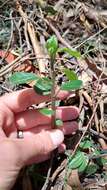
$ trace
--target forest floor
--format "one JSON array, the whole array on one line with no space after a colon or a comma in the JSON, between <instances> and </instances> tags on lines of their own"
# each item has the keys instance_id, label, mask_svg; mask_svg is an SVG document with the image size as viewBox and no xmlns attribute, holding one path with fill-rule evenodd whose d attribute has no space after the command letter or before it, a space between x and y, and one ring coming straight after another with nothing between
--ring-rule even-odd
<instances>
[{"instance_id":1,"label":"forest floor","mask_svg":"<svg viewBox=\"0 0 107 190\"><path fill-rule=\"evenodd\" d=\"M15 1L5 0L6 1L0 0L0 95L27 87L32 88L32 83L20 85L14 85L9 82L9 78L13 72L32 72L39 75L40 72L47 77L48 71L49 59L45 44L48 38L52 35L56 35L60 47L68 48L70 50L76 50L82 55L79 59L77 55L72 56L65 52L57 54L56 61L56 78L58 82L58 85L66 81L66 76L60 68L63 66L75 72L79 79L83 81L83 86L79 91L74 91L73 96L69 96L66 100L60 102L60 105L66 106L73 105L79 107L80 113L78 120L78 131L74 134L65 137L66 149L65 153L56 155L52 164L51 162L51 174L47 178L47 174L49 170L50 162L49 160L39 164L23 168L13 189L28 190L77 190L107 190L107 0L53 0L20 0ZM43 186L47 179L47 185ZM72 153L76 153L73 156Z\"/></svg>"}]
</instances>

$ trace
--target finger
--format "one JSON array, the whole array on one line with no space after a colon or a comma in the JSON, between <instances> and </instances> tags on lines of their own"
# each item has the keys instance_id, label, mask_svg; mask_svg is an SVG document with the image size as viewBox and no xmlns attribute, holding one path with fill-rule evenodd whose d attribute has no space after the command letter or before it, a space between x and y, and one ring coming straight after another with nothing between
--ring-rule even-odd
<instances>
[{"instance_id":1,"label":"finger","mask_svg":"<svg viewBox=\"0 0 107 190\"><path fill-rule=\"evenodd\" d=\"M4 102L0 102L0 130L2 127L3 132L5 133L9 132L13 132L15 127L14 113L4 104L2 103Z\"/></svg>"},{"instance_id":2,"label":"finger","mask_svg":"<svg viewBox=\"0 0 107 190\"><path fill-rule=\"evenodd\" d=\"M59 144L58 151L58 153L64 153L65 149L66 151L66 146L63 142L60 146Z\"/></svg>"},{"instance_id":3,"label":"finger","mask_svg":"<svg viewBox=\"0 0 107 190\"><path fill-rule=\"evenodd\" d=\"M42 132L42 131L51 130L51 125L43 125L41 126L37 126L39 127L32 128L29 130L23 131L23 134L24 138L32 138L36 135L35 134ZM68 135L74 133L72 132L76 132L78 128L78 123L74 121L70 122L64 122L64 126L60 127L59 129L63 131L64 135ZM17 138L17 130L7 135L10 136L8 137L15 139L13 138Z\"/></svg>"},{"instance_id":4,"label":"finger","mask_svg":"<svg viewBox=\"0 0 107 190\"><path fill-rule=\"evenodd\" d=\"M35 157L27 161L26 165L30 165L36 163L37 164L45 161L50 159L51 158L51 154L45 154L47 155L42 154L40 155Z\"/></svg>"},{"instance_id":5,"label":"finger","mask_svg":"<svg viewBox=\"0 0 107 190\"><path fill-rule=\"evenodd\" d=\"M46 155L42 154L40 155L31 159L28 161L27 161L26 165L30 165L36 163L36 164L47 160L51 158L51 154L50 153L48 154L44 154ZM66 149L66 145L62 143L58 148L58 153L63 153Z\"/></svg>"},{"instance_id":6,"label":"finger","mask_svg":"<svg viewBox=\"0 0 107 190\"><path fill-rule=\"evenodd\" d=\"M50 96L42 96L37 94L32 88L27 88L29 89L26 89L18 91L8 94L5 95L0 98L0 101L4 102L4 104L6 104L12 111L17 112L23 111L27 108L33 104L38 104L42 102L48 101L50 100ZM60 91L62 92L58 93L58 98L63 99L68 95L68 92L64 91Z\"/></svg>"},{"instance_id":7,"label":"finger","mask_svg":"<svg viewBox=\"0 0 107 190\"><path fill-rule=\"evenodd\" d=\"M21 167L27 163L30 160L37 156L41 155L41 152L44 155L48 154L55 149L63 142L64 138L63 132L61 132L61 130L56 129L58 130L44 131L40 132L42 133L37 134L31 138L18 139L14 141L17 150L18 158L20 161Z\"/></svg>"},{"instance_id":8,"label":"finger","mask_svg":"<svg viewBox=\"0 0 107 190\"><path fill-rule=\"evenodd\" d=\"M23 112L17 114L16 119L16 123L18 127L18 129L23 130L29 129L36 126L41 125L50 124L51 122L51 117L47 116L46 116L42 114L37 110L27 110ZM68 107L58 107L56 111L56 118L60 119L64 121L68 121L73 120L77 118L79 114L79 111L77 107L70 106Z\"/></svg>"},{"instance_id":9,"label":"finger","mask_svg":"<svg viewBox=\"0 0 107 190\"><path fill-rule=\"evenodd\" d=\"M6 136L2 128L0 128L0 139L5 138L3 137L7 137Z\"/></svg>"},{"instance_id":10,"label":"finger","mask_svg":"<svg viewBox=\"0 0 107 190\"><path fill-rule=\"evenodd\" d=\"M71 120L72 120L76 119L79 115L79 109L77 107L73 106L65 106L63 107L58 107L56 111L56 118L61 119L64 121Z\"/></svg>"}]
</instances>

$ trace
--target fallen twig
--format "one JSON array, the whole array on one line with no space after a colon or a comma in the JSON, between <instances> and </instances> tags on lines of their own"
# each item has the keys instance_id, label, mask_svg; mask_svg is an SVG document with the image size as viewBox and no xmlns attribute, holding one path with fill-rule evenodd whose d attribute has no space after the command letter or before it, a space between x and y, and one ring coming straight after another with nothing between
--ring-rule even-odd
<instances>
[{"instance_id":1,"label":"fallen twig","mask_svg":"<svg viewBox=\"0 0 107 190\"><path fill-rule=\"evenodd\" d=\"M20 63L26 61L24 60L28 60L29 56L30 55L26 55L26 53L24 53L18 57L13 61L9 64L4 67L0 70L0 77L1 77L11 71L12 69L17 67Z\"/></svg>"},{"instance_id":2,"label":"fallen twig","mask_svg":"<svg viewBox=\"0 0 107 190\"><path fill-rule=\"evenodd\" d=\"M45 56L42 51L39 43L36 36L34 28L31 22L28 18L26 13L23 11L22 7L19 2L18 0L16 3L18 12L19 12L22 17L26 27L27 24L27 28L32 44L35 54L35 56L38 56L46 58L45 57ZM38 64L39 68L40 74L45 73L45 63L44 59L37 59Z\"/></svg>"},{"instance_id":3,"label":"fallen twig","mask_svg":"<svg viewBox=\"0 0 107 190\"><path fill-rule=\"evenodd\" d=\"M53 31L56 35L59 41L65 46L71 49L73 49L69 44L69 42L68 44L64 38L63 39L59 32L54 26L51 22L46 19L43 20L47 23L47 24Z\"/></svg>"},{"instance_id":4,"label":"fallen twig","mask_svg":"<svg viewBox=\"0 0 107 190\"><path fill-rule=\"evenodd\" d=\"M87 125L85 130L82 135L80 139L76 145L74 151L72 152L72 156L74 156L75 152L76 154L77 149L80 144L82 140L89 128L92 121L94 117L98 106L100 101L101 101L102 97L101 96L96 104L95 109L94 107L93 113Z\"/></svg>"}]
</instances>

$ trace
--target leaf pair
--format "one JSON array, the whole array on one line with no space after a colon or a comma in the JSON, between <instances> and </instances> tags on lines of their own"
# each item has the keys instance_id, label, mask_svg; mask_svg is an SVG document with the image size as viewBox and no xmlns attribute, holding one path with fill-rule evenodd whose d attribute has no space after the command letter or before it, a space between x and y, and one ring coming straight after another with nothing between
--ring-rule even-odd
<instances>
[{"instance_id":1,"label":"leaf pair","mask_svg":"<svg viewBox=\"0 0 107 190\"><path fill-rule=\"evenodd\" d=\"M43 78L41 78L35 74L34 73L18 72L19 73L15 73L10 77L10 81L14 84L22 84L27 83L34 80L35 81L34 90L38 93L44 95L49 95L51 90L52 84L51 80L45 77ZM70 53L68 54L71 56L80 57L80 53L79 52L75 50L75 51L68 48L62 48L58 49L58 43L57 39L55 35L52 36L52 37L47 40L46 46L51 59L55 59L57 51L64 52ZM68 90L66 91L76 90L80 88L82 84L82 81L77 79L79 78L77 76L73 71L69 71L71 70L65 68L64 70L63 70L69 81L63 84L62 83L61 90Z\"/></svg>"},{"instance_id":2,"label":"leaf pair","mask_svg":"<svg viewBox=\"0 0 107 190\"><path fill-rule=\"evenodd\" d=\"M16 85L17 84L22 84L27 83L31 81L35 81L34 90L38 93L43 95L47 95L50 94L51 89L52 85L52 81L48 78L44 77L45 78L40 78L40 77L32 73L21 72L17 72L15 73L10 77L10 81L14 84ZM68 91L75 90L79 89L82 85L82 81L80 80L71 80L73 81L69 81L61 85L61 90L66 90Z\"/></svg>"},{"instance_id":3,"label":"leaf pair","mask_svg":"<svg viewBox=\"0 0 107 190\"><path fill-rule=\"evenodd\" d=\"M16 85L27 83L31 81L35 81L34 89L37 93L42 95L46 95L50 94L52 85L52 83L50 79L45 77L43 78L41 78L35 74L31 73L23 72L17 72L13 74L10 78L10 82L11 82Z\"/></svg>"},{"instance_id":4,"label":"leaf pair","mask_svg":"<svg viewBox=\"0 0 107 190\"><path fill-rule=\"evenodd\" d=\"M84 152L78 151L75 155L74 157L70 157L68 163L68 168L71 169L78 169L78 173L79 171L80 173L84 171L85 170L87 166L89 161L88 156L86 156Z\"/></svg>"},{"instance_id":5,"label":"leaf pair","mask_svg":"<svg viewBox=\"0 0 107 190\"><path fill-rule=\"evenodd\" d=\"M73 158L71 157L69 157L68 166L68 168L73 170L74 169L78 169L78 172L81 173L85 172L85 174L87 174L89 176L95 173L99 168L100 167L96 164L92 162L89 162L89 159L87 155L84 154L86 153L79 151L78 151Z\"/></svg>"}]
</instances>

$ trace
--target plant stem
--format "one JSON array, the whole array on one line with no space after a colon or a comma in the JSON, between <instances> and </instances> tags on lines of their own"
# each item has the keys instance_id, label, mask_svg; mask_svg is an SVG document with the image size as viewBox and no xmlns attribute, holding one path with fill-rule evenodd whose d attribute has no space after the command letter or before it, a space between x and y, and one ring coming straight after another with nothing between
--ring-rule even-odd
<instances>
[{"instance_id":1,"label":"plant stem","mask_svg":"<svg viewBox=\"0 0 107 190\"><path fill-rule=\"evenodd\" d=\"M56 112L55 105L55 99L56 101L55 92L55 72L54 65L55 59L53 58L51 58L50 67L51 78L52 82L51 97L51 108L53 111L54 112L51 118L51 126L53 130L55 127Z\"/></svg>"},{"instance_id":2,"label":"plant stem","mask_svg":"<svg viewBox=\"0 0 107 190\"><path fill-rule=\"evenodd\" d=\"M55 74L54 65L55 59L51 57L50 66L50 73L52 82L51 97L51 108L53 111L53 115L51 117L51 126L53 130L55 127L55 120L56 116L55 101L56 100L55 93ZM42 188L42 190L48 190L50 186L50 182L49 184L50 180L49 181L52 169L53 162L54 156L56 152L57 149L55 149L52 153L51 155L50 164L48 172L45 183L44 184Z\"/></svg>"}]
</instances>

